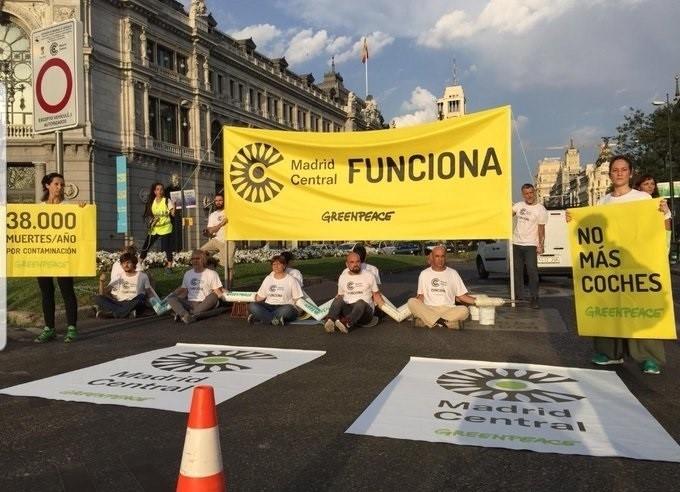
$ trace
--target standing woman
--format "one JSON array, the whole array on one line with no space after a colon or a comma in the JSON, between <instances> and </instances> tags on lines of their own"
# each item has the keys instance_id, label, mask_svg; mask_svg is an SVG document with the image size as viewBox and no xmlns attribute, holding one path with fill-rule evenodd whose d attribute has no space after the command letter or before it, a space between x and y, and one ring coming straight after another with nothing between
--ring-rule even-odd
<instances>
[{"instance_id":1,"label":"standing woman","mask_svg":"<svg viewBox=\"0 0 680 492\"><path fill-rule=\"evenodd\" d=\"M595 356L591 359L593 363L599 365L623 364L626 348L630 357L640 364L643 374L659 374L661 370L661 365L665 364L665 352L662 340L648 339L637 339L594 337ZM612 184L612 191L599 200L598 205L628 202L640 200L651 199L651 195L647 192L634 189L630 187L630 182L633 172L633 164L626 156L619 155L612 157L609 170L609 174ZM664 213L664 219L670 218L666 202L662 201L660 205L660 212Z\"/></svg>"},{"instance_id":2,"label":"standing woman","mask_svg":"<svg viewBox=\"0 0 680 492\"><path fill-rule=\"evenodd\" d=\"M156 182L151 185L150 191L143 216L148 227L148 232L140 254L140 259L143 261L146 257L150 248L159 238L161 243L161 249L165 252L166 258L166 268L171 268L172 264L173 254L172 233L173 229L172 220L175 214L175 208L173 203L165 195L165 191L164 186L160 183Z\"/></svg>"},{"instance_id":3,"label":"standing woman","mask_svg":"<svg viewBox=\"0 0 680 492\"><path fill-rule=\"evenodd\" d=\"M644 174L637 179L634 188L637 190L648 193L653 198L659 198L659 193L657 185L653 176L649 174ZM667 233L667 250L670 250L671 232L672 228L671 224L672 216L670 210L664 214L665 226Z\"/></svg>"},{"instance_id":4,"label":"standing woman","mask_svg":"<svg viewBox=\"0 0 680 492\"><path fill-rule=\"evenodd\" d=\"M37 343L46 343L56 338L55 321L55 289L52 277L37 277L38 284L41 292L42 300L42 307L45 325L43 331L33 340ZM74 289L74 277L56 277L57 282L65 307L67 323L67 329L64 338L64 343L71 343L76 339L77 335L76 325L77 321L77 301ZM64 199L64 190L65 184L63 175L55 172L45 175L41 181L43 192L41 202L47 204L61 204Z\"/></svg>"}]
</instances>

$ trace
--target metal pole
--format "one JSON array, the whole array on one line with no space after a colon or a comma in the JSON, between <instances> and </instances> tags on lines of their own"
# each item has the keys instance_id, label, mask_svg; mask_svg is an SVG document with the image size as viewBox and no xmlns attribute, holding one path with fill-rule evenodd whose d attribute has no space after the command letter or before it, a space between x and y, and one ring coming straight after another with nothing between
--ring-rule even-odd
<instances>
[{"instance_id":1,"label":"metal pole","mask_svg":"<svg viewBox=\"0 0 680 492\"><path fill-rule=\"evenodd\" d=\"M60 129L55 132L55 152L56 172L63 175L63 171L64 167L63 162L63 133Z\"/></svg>"},{"instance_id":2,"label":"metal pole","mask_svg":"<svg viewBox=\"0 0 680 492\"><path fill-rule=\"evenodd\" d=\"M666 97L667 113L668 135L668 149L667 156L669 171L670 210L673 216L675 212L674 207L674 190L673 171L672 148L671 121L671 109L669 95L667 92ZM674 215L671 219L671 244L673 248L675 241L675 219Z\"/></svg>"}]
</instances>

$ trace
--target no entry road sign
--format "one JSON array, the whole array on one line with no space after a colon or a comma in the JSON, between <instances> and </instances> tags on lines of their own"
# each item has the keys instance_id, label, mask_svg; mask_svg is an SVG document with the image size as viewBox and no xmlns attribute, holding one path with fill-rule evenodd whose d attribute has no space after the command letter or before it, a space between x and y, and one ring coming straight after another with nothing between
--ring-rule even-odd
<instances>
[{"instance_id":1,"label":"no entry road sign","mask_svg":"<svg viewBox=\"0 0 680 492\"><path fill-rule=\"evenodd\" d=\"M34 133L45 133L83 126L85 118L82 41L82 22L72 19L33 31L31 35L34 97Z\"/></svg>"}]
</instances>

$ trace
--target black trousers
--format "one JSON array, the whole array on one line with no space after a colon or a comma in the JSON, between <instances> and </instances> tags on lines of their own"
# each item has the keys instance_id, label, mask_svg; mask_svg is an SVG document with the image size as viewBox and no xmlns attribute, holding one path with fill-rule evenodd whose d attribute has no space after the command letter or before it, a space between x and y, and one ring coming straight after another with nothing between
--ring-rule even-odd
<instances>
[{"instance_id":1,"label":"black trousers","mask_svg":"<svg viewBox=\"0 0 680 492\"><path fill-rule=\"evenodd\" d=\"M55 329L55 312L56 308L55 301L55 289L52 277L37 277L38 284L42 295L42 307L45 325L50 328ZM76 326L77 320L77 301L74 289L74 281L73 277L55 277L65 305L67 324L69 326Z\"/></svg>"},{"instance_id":2,"label":"black trousers","mask_svg":"<svg viewBox=\"0 0 680 492\"><path fill-rule=\"evenodd\" d=\"M167 262L171 262L173 259L173 234L171 233L161 235L147 235L142 248L140 252L140 256L141 260L144 260L148 254L148 252L156 241L156 240L160 239L161 248L165 253Z\"/></svg>"}]
</instances>

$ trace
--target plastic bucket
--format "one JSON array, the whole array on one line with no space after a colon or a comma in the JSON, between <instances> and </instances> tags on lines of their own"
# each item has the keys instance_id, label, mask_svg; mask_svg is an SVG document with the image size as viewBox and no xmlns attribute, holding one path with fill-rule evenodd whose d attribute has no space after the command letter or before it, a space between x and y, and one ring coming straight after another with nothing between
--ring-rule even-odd
<instances>
[{"instance_id":1,"label":"plastic bucket","mask_svg":"<svg viewBox=\"0 0 680 492\"><path fill-rule=\"evenodd\" d=\"M479 307L479 325L494 325L495 321L495 306L485 306L483 307Z\"/></svg>"},{"instance_id":2,"label":"plastic bucket","mask_svg":"<svg viewBox=\"0 0 680 492\"><path fill-rule=\"evenodd\" d=\"M470 316L471 316L471 320L475 321L479 321L480 317L480 309L476 306L469 306Z\"/></svg>"}]
</instances>

